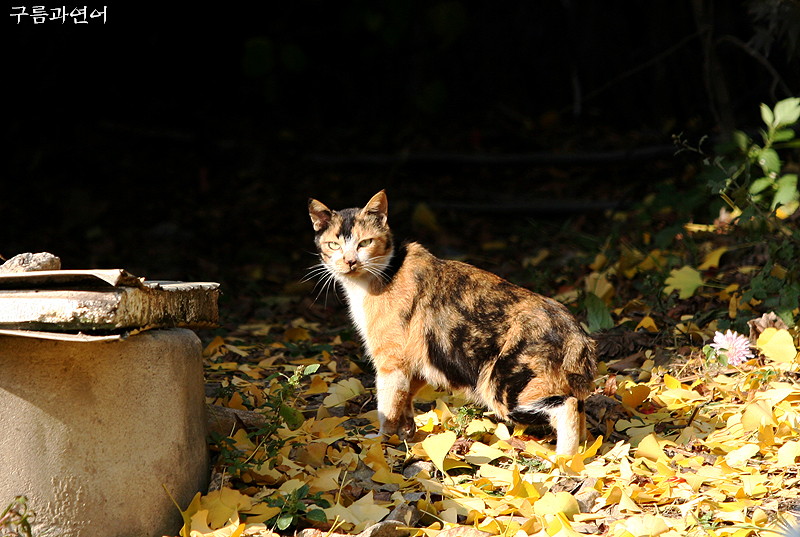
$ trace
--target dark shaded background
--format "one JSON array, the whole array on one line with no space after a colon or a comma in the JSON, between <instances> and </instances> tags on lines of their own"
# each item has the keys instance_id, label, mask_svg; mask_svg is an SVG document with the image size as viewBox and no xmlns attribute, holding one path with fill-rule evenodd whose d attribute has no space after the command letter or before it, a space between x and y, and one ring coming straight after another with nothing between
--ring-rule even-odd
<instances>
[{"instance_id":1,"label":"dark shaded background","mask_svg":"<svg viewBox=\"0 0 800 537\"><path fill-rule=\"evenodd\" d=\"M106 24L34 23L8 16L4 29L10 38L5 61L7 166L0 198L0 255L7 258L24 251L49 251L61 256L65 268L121 267L148 278L223 281L228 296L286 292L311 262L311 233L305 206L310 195L335 206L360 204L381 187L388 189L395 227L405 231L416 203L429 202L444 223L443 235L423 237L434 244L447 235L480 239L483 228L501 229L541 218L589 218L590 224L604 217L588 200L602 207L636 202L662 180L686 181L685 162L671 154L671 135L682 131L688 138L723 135L732 117L739 128L758 126L758 104L800 93L796 50L797 2L657 1L600 2L588 1L487 2L391 0L386 2L357 1L187 5L127 3L108 4ZM496 163L490 157L511 154L535 155L520 163ZM381 157L370 163L355 156L415 156L409 161ZM591 158L562 161L558 158L573 154ZM629 158L614 152L640 150ZM478 204L459 209L455 202Z\"/></svg>"}]
</instances>

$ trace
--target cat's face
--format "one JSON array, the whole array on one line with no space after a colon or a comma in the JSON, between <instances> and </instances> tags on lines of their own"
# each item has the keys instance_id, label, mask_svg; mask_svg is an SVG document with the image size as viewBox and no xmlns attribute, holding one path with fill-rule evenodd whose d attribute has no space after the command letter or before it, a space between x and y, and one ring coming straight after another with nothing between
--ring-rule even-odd
<instances>
[{"instance_id":1,"label":"cat's face","mask_svg":"<svg viewBox=\"0 0 800 537\"><path fill-rule=\"evenodd\" d=\"M309 214L316 234L315 241L324 269L334 277L357 278L371 275L379 278L390 261L393 247L392 235L387 224L388 201L385 192L381 191L370 199L364 208L354 208L334 211L315 199L309 200Z\"/></svg>"}]
</instances>

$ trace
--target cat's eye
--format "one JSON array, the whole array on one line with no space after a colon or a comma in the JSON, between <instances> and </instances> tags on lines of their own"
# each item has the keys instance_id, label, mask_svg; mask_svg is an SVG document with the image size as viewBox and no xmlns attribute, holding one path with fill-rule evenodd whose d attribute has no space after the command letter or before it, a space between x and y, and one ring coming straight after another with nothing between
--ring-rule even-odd
<instances>
[{"instance_id":1,"label":"cat's eye","mask_svg":"<svg viewBox=\"0 0 800 537\"><path fill-rule=\"evenodd\" d=\"M327 243L328 248L332 250L339 250L341 246L339 243L331 241Z\"/></svg>"},{"instance_id":2,"label":"cat's eye","mask_svg":"<svg viewBox=\"0 0 800 537\"><path fill-rule=\"evenodd\" d=\"M358 247L360 248L369 246L371 243L372 245L373 239L371 238L367 239L365 239L359 242Z\"/></svg>"}]
</instances>

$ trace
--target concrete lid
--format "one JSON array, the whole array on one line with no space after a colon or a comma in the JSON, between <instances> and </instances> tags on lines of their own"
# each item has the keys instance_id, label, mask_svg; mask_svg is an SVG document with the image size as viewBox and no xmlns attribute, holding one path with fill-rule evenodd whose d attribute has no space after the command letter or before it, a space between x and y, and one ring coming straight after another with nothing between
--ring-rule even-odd
<instances>
[{"instance_id":1,"label":"concrete lid","mask_svg":"<svg viewBox=\"0 0 800 537\"><path fill-rule=\"evenodd\" d=\"M189 282L151 281L136 277L121 269L105 270L62 270L13 273L0 273L0 331L36 331L53 332L85 338L83 334L64 334L66 332L81 332L104 337L111 331L115 332L156 328L181 327L197 328L215 326L218 322L218 308L219 284L214 282ZM43 337L32 334L28 337Z\"/></svg>"},{"instance_id":2,"label":"concrete lid","mask_svg":"<svg viewBox=\"0 0 800 537\"><path fill-rule=\"evenodd\" d=\"M124 339L131 334L126 332L121 334L101 335L95 335L80 333L75 334L69 333L52 332L28 330L10 330L0 329L0 336L10 336L61 341L78 342L110 342Z\"/></svg>"},{"instance_id":3,"label":"concrete lid","mask_svg":"<svg viewBox=\"0 0 800 537\"><path fill-rule=\"evenodd\" d=\"M143 286L144 278L138 278L122 269L101 269L99 270L48 270L21 272L0 272L0 289L28 289L42 287L50 287L67 285L71 286L80 285L86 286L104 284L112 286L139 287Z\"/></svg>"}]
</instances>

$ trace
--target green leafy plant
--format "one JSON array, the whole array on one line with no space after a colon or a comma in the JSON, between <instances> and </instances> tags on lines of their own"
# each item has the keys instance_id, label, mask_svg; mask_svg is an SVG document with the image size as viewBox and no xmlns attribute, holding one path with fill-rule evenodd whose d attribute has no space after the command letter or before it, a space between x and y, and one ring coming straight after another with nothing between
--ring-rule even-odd
<instances>
[{"instance_id":1,"label":"green leafy plant","mask_svg":"<svg viewBox=\"0 0 800 537\"><path fill-rule=\"evenodd\" d=\"M721 523L719 519L714 512L709 510L701 513L699 517L696 517L700 527L706 531L711 531L715 530L719 527Z\"/></svg>"},{"instance_id":2,"label":"green leafy plant","mask_svg":"<svg viewBox=\"0 0 800 537\"><path fill-rule=\"evenodd\" d=\"M483 415L484 411L483 409L475 406L466 405L459 407L453 416L452 421L452 430L460 437L466 436L467 429L472 420L477 418Z\"/></svg>"},{"instance_id":3,"label":"green leafy plant","mask_svg":"<svg viewBox=\"0 0 800 537\"><path fill-rule=\"evenodd\" d=\"M247 454L242 450L236 447L236 441L232 438L212 431L210 438L211 443L215 446L218 451L217 465L225 468L227 473L234 475L238 475L248 467L250 466L250 462L247 458Z\"/></svg>"},{"instance_id":4,"label":"green leafy plant","mask_svg":"<svg viewBox=\"0 0 800 537\"><path fill-rule=\"evenodd\" d=\"M303 519L314 522L327 523L327 517L323 509L331 506L329 502L321 497L321 493L309 494L309 485L306 484L288 494L270 498L265 501L270 507L279 507L282 511L267 522L267 524L282 531L296 524Z\"/></svg>"},{"instance_id":5,"label":"green leafy plant","mask_svg":"<svg viewBox=\"0 0 800 537\"><path fill-rule=\"evenodd\" d=\"M745 302L749 302L754 299L761 302L765 311L774 311L789 327L794 325L794 312L800 303L800 281L796 275L770 260L765 265L752 279L748 288L744 292L741 299ZM793 264L792 258L787 258L785 262ZM792 248L792 252L800 250Z\"/></svg>"},{"instance_id":6,"label":"green leafy plant","mask_svg":"<svg viewBox=\"0 0 800 537\"><path fill-rule=\"evenodd\" d=\"M800 230L788 221L800 208L800 194L797 174L788 172L782 157L796 154L800 141L791 127L800 120L800 98L789 98L779 102L772 108L762 103L760 110L764 128L759 130L760 140L755 141L742 131L734 131L732 147L718 147L719 155L709 156L701 148L703 140L695 148L676 135L676 142L682 149L702 155L707 168L703 174L712 192L720 196L730 210L725 216L728 222L733 223L745 240L764 261L760 262L761 267L741 289L741 303L746 305L757 304L763 311L775 311L787 325L794 326L794 312L800 303L800 279L797 272L788 268L794 266L800 250Z\"/></svg>"},{"instance_id":7,"label":"green leafy plant","mask_svg":"<svg viewBox=\"0 0 800 537\"><path fill-rule=\"evenodd\" d=\"M584 297L583 305L586 311L586 316L588 327L588 331L592 333L613 328L614 322L607 305L602 299L592 292L587 292Z\"/></svg>"},{"instance_id":8,"label":"green leafy plant","mask_svg":"<svg viewBox=\"0 0 800 537\"><path fill-rule=\"evenodd\" d=\"M786 218L797 210L800 205L800 197L797 186L798 174L781 174L782 163L777 151L781 148L800 147L800 140L795 140L795 133L790 127L800 119L800 97L779 101L772 110L762 103L761 108L761 117L767 127L767 131L761 130L762 145L756 144L740 131L736 133L736 140L740 150L747 155L749 161L758 165L764 175L751 181L748 187L748 192L755 203L769 203L769 211L777 211L778 218Z\"/></svg>"},{"instance_id":9,"label":"green leafy plant","mask_svg":"<svg viewBox=\"0 0 800 537\"><path fill-rule=\"evenodd\" d=\"M708 156L702 148L706 137L702 138L695 148L679 135L674 137L679 150L698 153L704 157L704 163L709 167L705 175L712 192L720 195L733 211L733 217L745 222L757 217L776 216L780 219L789 218L800 206L800 197L797 184L797 174L782 172L783 164L779 151L790 150L800 148L800 142L791 126L800 120L800 98L790 98L778 102L773 108L761 104L761 117L766 127L759 130L761 141L755 141L743 131L738 130L733 132L733 146L719 148L715 156Z\"/></svg>"},{"instance_id":10,"label":"green leafy plant","mask_svg":"<svg viewBox=\"0 0 800 537\"><path fill-rule=\"evenodd\" d=\"M17 496L0 514L0 534L6 537L32 537L31 522L35 515L28 508L26 496Z\"/></svg>"},{"instance_id":11,"label":"green leafy plant","mask_svg":"<svg viewBox=\"0 0 800 537\"><path fill-rule=\"evenodd\" d=\"M525 473L531 473L544 472L550 469L552 463L540 457L530 456L526 456L517 457L514 462L520 465Z\"/></svg>"},{"instance_id":12,"label":"green leafy plant","mask_svg":"<svg viewBox=\"0 0 800 537\"><path fill-rule=\"evenodd\" d=\"M263 424L257 429L248 433L248 437L257 447L249 453L238 448L234 438L213 433L211 440L219 449L218 464L223 467L232 475L238 475L249 467L256 466L273 461L290 439L282 437L277 432L284 427L295 431L304 423L305 417L294 405L297 398L297 391L303 377L315 373L319 367L319 363L308 366L299 366L290 377L279 373L274 373L266 379L268 385L277 385L276 389L267 396L263 405L258 409L266 418Z\"/></svg>"}]
</instances>

